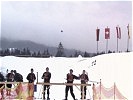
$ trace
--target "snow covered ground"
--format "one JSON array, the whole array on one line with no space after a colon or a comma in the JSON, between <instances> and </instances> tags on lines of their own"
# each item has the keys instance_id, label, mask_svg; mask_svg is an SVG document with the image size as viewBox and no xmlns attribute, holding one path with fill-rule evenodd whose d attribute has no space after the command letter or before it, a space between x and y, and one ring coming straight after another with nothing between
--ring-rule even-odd
<instances>
[{"instance_id":1,"label":"snow covered ground","mask_svg":"<svg viewBox=\"0 0 133 100\"><path fill-rule=\"evenodd\" d=\"M116 85L122 94L129 100L133 100L132 94L133 96L132 77L132 69L133 63L132 65L133 57L133 52L128 52L130 53L116 53L101 55L95 57L89 58L77 57L79 58L65 58L61 57L43 58L33 58L27 57L29 58L21 57L16 57L12 56L0 57L0 63L1 71L5 73L6 73L6 69L13 70L11 69L16 70L23 75L24 81L27 82L26 77L28 73L29 73L31 68L33 67L35 75L38 71L39 82L43 82L43 80L41 78L42 75L45 70L46 67L49 67L52 75L51 80L52 83L62 83L66 82L65 77L66 79L66 74L70 72L68 71L72 68L74 72L73 73L78 76L80 74L81 74L84 69L88 72L88 74L90 81L100 81L101 78L102 82L102 83L105 87L110 88L114 83L114 81ZM60 100L64 98L65 96L65 86L51 86L50 89L50 98L53 100ZM42 85L41 87L41 85L37 87L37 92L35 93L35 97L37 98L41 98ZM87 91L87 98L92 98L92 87L90 86ZM76 98L80 98L80 93L78 89L74 85L74 91ZM68 100L73 100L69 92L68 96ZM80 81L79 80L75 80L74 83L80 83ZM92 84L92 82L88 82L91 84Z\"/></svg>"}]
</instances>

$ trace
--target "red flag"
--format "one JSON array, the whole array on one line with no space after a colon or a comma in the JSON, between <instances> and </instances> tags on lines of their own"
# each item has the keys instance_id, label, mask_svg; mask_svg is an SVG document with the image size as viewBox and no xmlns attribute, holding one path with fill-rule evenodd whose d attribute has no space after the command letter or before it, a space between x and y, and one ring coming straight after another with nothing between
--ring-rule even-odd
<instances>
[{"instance_id":1,"label":"red flag","mask_svg":"<svg viewBox=\"0 0 133 100\"><path fill-rule=\"evenodd\" d=\"M120 27L116 27L117 34L117 38L121 39L121 31Z\"/></svg>"},{"instance_id":2,"label":"red flag","mask_svg":"<svg viewBox=\"0 0 133 100\"><path fill-rule=\"evenodd\" d=\"M99 37L100 29L96 29L96 41L99 41Z\"/></svg>"},{"instance_id":3,"label":"red flag","mask_svg":"<svg viewBox=\"0 0 133 100\"><path fill-rule=\"evenodd\" d=\"M129 27L129 23L127 27L128 31L128 38L130 39Z\"/></svg>"},{"instance_id":4,"label":"red flag","mask_svg":"<svg viewBox=\"0 0 133 100\"><path fill-rule=\"evenodd\" d=\"M121 39L121 28L119 26L119 31L118 38Z\"/></svg>"},{"instance_id":5,"label":"red flag","mask_svg":"<svg viewBox=\"0 0 133 100\"><path fill-rule=\"evenodd\" d=\"M110 29L109 28L105 28L105 39L110 39Z\"/></svg>"}]
</instances>

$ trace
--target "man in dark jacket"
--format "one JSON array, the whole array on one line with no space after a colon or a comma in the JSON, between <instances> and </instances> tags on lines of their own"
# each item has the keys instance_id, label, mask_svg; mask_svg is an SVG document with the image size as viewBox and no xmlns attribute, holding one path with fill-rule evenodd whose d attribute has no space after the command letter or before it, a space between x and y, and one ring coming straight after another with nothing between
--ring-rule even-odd
<instances>
[{"instance_id":1,"label":"man in dark jacket","mask_svg":"<svg viewBox=\"0 0 133 100\"><path fill-rule=\"evenodd\" d=\"M2 73L0 71L0 82L4 82L5 80L5 79ZM0 88L2 88L0 92L1 92L1 95L3 99L4 94L3 96L3 92L4 84L0 84Z\"/></svg>"},{"instance_id":2,"label":"man in dark jacket","mask_svg":"<svg viewBox=\"0 0 133 100\"><path fill-rule=\"evenodd\" d=\"M80 78L74 75L73 76L73 71L74 70L70 69L70 73L67 74L67 78L65 79L67 79L67 83L73 83L74 79L78 79ZM65 93L65 100L67 100L69 88L70 88L70 92L72 97L73 97L74 100L76 100L75 97L74 93L73 92L73 86L66 86Z\"/></svg>"},{"instance_id":3,"label":"man in dark jacket","mask_svg":"<svg viewBox=\"0 0 133 100\"><path fill-rule=\"evenodd\" d=\"M14 80L14 74L12 69L10 74L9 72L6 76L7 80L7 82L13 82ZM6 86L11 89L7 89L7 95L12 95L10 94L11 90L12 84L7 84Z\"/></svg>"},{"instance_id":4,"label":"man in dark jacket","mask_svg":"<svg viewBox=\"0 0 133 100\"><path fill-rule=\"evenodd\" d=\"M32 97L34 96L34 82L36 79L36 77L34 73L33 74L34 71L32 67L31 69L31 73L28 74L27 77L26 77L29 82L28 89L29 87L29 96Z\"/></svg>"},{"instance_id":5,"label":"man in dark jacket","mask_svg":"<svg viewBox=\"0 0 133 100\"><path fill-rule=\"evenodd\" d=\"M36 81L36 77L34 73L33 74L34 71L32 67L31 70L31 74L30 72L27 76L27 81L28 79L29 83L34 83L35 79Z\"/></svg>"},{"instance_id":6,"label":"man in dark jacket","mask_svg":"<svg viewBox=\"0 0 133 100\"><path fill-rule=\"evenodd\" d=\"M42 78L43 80L44 78L44 83L50 83L51 75L50 71L49 73L49 68L47 66L46 70L47 71L43 73ZM50 85L44 85L44 93L43 97L45 100L45 93L47 87L47 99L49 100L50 98L49 97L49 93Z\"/></svg>"},{"instance_id":7,"label":"man in dark jacket","mask_svg":"<svg viewBox=\"0 0 133 100\"><path fill-rule=\"evenodd\" d=\"M81 84L86 84L89 81L89 79L87 74L85 74L85 70L83 70L83 73L80 75ZM87 89L85 85L83 90L83 86L81 86L81 99L83 99L82 97L82 94L84 92L84 99L86 99L86 89ZM84 90L84 91L83 91Z\"/></svg>"},{"instance_id":8,"label":"man in dark jacket","mask_svg":"<svg viewBox=\"0 0 133 100\"><path fill-rule=\"evenodd\" d=\"M16 72L18 71L14 70L14 81L19 82L23 82L23 76L20 74Z\"/></svg>"}]
</instances>

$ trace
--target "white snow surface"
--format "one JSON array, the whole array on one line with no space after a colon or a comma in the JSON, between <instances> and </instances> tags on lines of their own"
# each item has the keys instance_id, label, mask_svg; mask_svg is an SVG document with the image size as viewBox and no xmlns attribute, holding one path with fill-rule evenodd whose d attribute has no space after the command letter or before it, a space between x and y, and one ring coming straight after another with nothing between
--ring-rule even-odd
<instances>
[{"instance_id":1,"label":"white snow surface","mask_svg":"<svg viewBox=\"0 0 133 100\"><path fill-rule=\"evenodd\" d=\"M96 81L100 82L100 78L102 83L106 88L109 88L115 83L118 88L123 95L129 100L133 100L132 93L133 86L132 85L132 71L133 63L132 65L133 57L133 52L129 52L127 53L115 53L100 55L95 57L89 58L80 57L76 58L55 57L47 58L42 58L22 57L16 57L12 56L0 57L0 67L1 72L6 73L6 69L13 70L17 70L18 73L22 74L25 82L27 82L26 77L28 73L29 73L31 68L33 67L35 75L38 71L38 78L39 82L44 82L41 78L42 75L45 71L46 67L49 67L49 71L50 71L52 75L51 79L51 83L65 83L66 81L66 74L70 72L68 71L73 68L73 74L77 75L77 76L82 73L82 70L86 70L88 74L90 81ZM65 86L59 86L55 85L50 87L50 96L51 100L60 100L64 98L65 98ZM35 92L35 97L39 99L40 98L42 97L42 86L38 84L37 88L37 92ZM87 98L92 98L92 86L87 87ZM80 92L74 85L74 93L76 98L80 98L81 97ZM69 92L68 96L68 100L73 100ZM80 83L80 80L75 80L74 83ZM92 82L87 83L92 84Z\"/></svg>"}]
</instances>

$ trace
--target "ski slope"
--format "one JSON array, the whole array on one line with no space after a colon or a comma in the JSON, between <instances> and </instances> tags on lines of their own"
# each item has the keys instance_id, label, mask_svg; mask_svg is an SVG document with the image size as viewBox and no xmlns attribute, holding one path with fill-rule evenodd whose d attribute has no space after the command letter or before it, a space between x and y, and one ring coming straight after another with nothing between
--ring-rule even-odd
<instances>
[{"instance_id":1,"label":"ski slope","mask_svg":"<svg viewBox=\"0 0 133 100\"><path fill-rule=\"evenodd\" d=\"M115 83L118 88L123 95L129 100L133 100L132 93L133 88L132 85L132 69L133 63L132 65L133 57L133 52L130 52L126 53L116 53L100 55L95 57L89 58L84 58L80 56L77 58L54 57L49 58L45 58L17 57L12 56L0 57L0 63L1 71L6 74L6 69L11 70L17 70L17 72L22 74L25 82L27 82L26 77L28 73L29 73L31 68L33 67L35 75L38 71L38 78L39 82L44 82L41 78L42 75L45 70L46 67L49 67L49 69L52 75L51 80L52 83L65 83L66 81L66 74L70 71L68 70L73 69L73 74L77 75L77 76L82 73L82 70L86 70L88 74L90 81L98 81L99 82L101 78L102 83L105 87L109 88ZM64 98L65 98L65 86L51 86L50 89L50 96L51 100L60 100ZM42 97L42 86L40 85L38 86L37 87L37 92L35 92L35 97L39 99ZM77 87L74 86L74 93L76 98L80 98L80 92ZM87 88L87 98L92 98L92 88L91 86ZM69 92L68 96L68 100L73 100ZM75 80L74 83L80 83L80 80ZM88 83L92 84L92 82Z\"/></svg>"}]
</instances>

